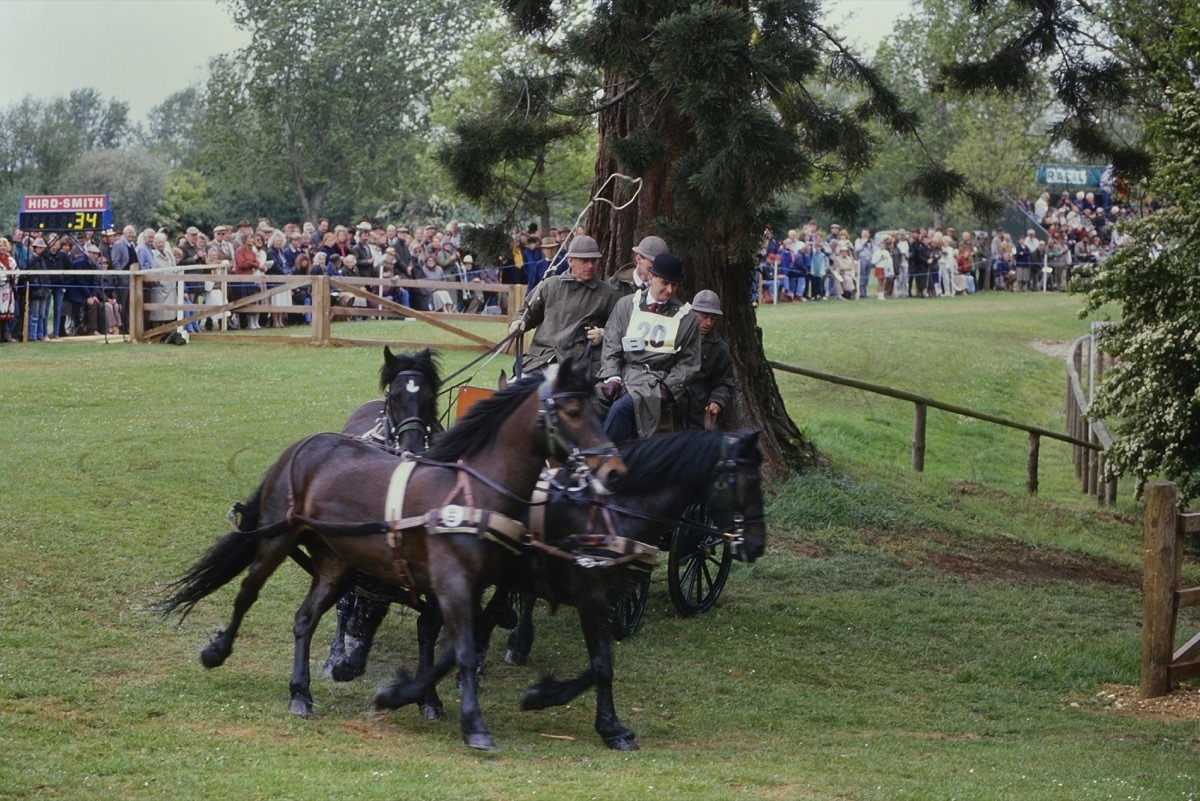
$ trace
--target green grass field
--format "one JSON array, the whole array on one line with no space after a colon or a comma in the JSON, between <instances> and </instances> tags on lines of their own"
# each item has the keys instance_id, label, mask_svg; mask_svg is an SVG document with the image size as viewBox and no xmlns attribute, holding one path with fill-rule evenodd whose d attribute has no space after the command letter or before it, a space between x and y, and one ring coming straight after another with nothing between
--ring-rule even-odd
<instances>
[{"instance_id":1,"label":"green grass field","mask_svg":"<svg viewBox=\"0 0 1200 801\"><path fill-rule=\"evenodd\" d=\"M509 668L492 655L482 694L485 716L502 750L480 755L461 746L452 684L442 687L452 721L423 722L411 708L370 720L363 712L398 663L415 664L414 615L394 610L385 623L367 677L346 685L314 679L318 718L302 721L287 714L292 616L307 584L300 568L283 567L266 587L225 667L206 672L197 652L227 619L235 589L227 586L179 626L148 611L164 585L225 531L228 506L249 493L284 446L310 432L338 429L355 406L376 396L377 349L196 342L186 347L52 344L0 347L0 403L5 471L0 538L0 799L856 799L1200 799L1200 723L1119 714L1097 695L1107 683L1136 684L1139 664L1141 521L1127 482L1114 508L1099 508L1078 490L1067 447L1043 441L1040 495L1026 496L1024 434L930 410L925 473L909 471L912 405L791 375L778 375L793 418L829 459L829 467L771 485L768 553L754 565L736 565L718 607L697 619L676 618L662 576L656 572L643 631L617 646L616 697L621 720L639 733L640 753L610 753L593 733L591 695L555 712L519 712L519 693L542 673L573 674L585 665L573 611L538 612L538 636L529 667ZM802 304L759 310L769 357L895 387L1062 431L1064 367L1053 348L1087 331L1071 297L992 295L950 300ZM419 323L350 323L335 328L348 335L420 336ZM332 625L325 620L313 651L319 673ZM445 353L445 373L467 362L467 353ZM476 381L490 386L502 364L498 358Z\"/></svg>"}]
</instances>

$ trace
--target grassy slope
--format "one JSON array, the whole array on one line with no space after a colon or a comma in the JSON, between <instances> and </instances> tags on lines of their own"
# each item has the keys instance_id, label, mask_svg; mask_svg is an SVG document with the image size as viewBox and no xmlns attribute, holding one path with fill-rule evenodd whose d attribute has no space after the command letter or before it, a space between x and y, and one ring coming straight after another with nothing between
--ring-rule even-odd
<instances>
[{"instance_id":1,"label":"grassy slope","mask_svg":"<svg viewBox=\"0 0 1200 801\"><path fill-rule=\"evenodd\" d=\"M0 403L7 482L0 527L0 798L464 798L967 798L972 799L1195 798L1198 724L1135 720L1106 713L1092 700L1100 683L1137 681L1139 592L1128 582L1022 578L1023 563L1136 566L1141 551L1137 510L1125 487L1115 515L1079 495L1065 448L1043 443L1042 494L1024 496L1024 435L931 411L926 473L909 473L910 405L783 375L779 377L794 417L831 458L831 467L774 488L771 549L759 564L736 567L719 607L701 619L678 620L656 575L644 632L618 647L617 707L645 748L634 755L606 752L592 731L590 696L556 712L516 712L520 689L542 672L570 673L584 665L572 614L541 614L531 668L490 667L482 702L502 750L493 756L465 752L454 724L419 722L411 709L369 722L361 712L397 661L413 663L413 616L392 612L367 678L348 686L315 682L319 719L300 722L285 713L291 614L305 589L299 569L282 569L263 593L227 666L207 673L197 664L197 650L228 616L232 587L203 603L181 628L165 624L145 610L161 587L225 529L224 510L249 491L283 446L310 431L336 429L355 404L374 396L375 350L197 344L182 348L48 345L0 349ZM940 301L788 306L761 312L771 357L896 386L1052 428L1061 428L1063 364L1030 348L1030 340L1067 340L1086 329L1070 298L1009 296ZM967 578L945 564L995 567L998 552L1010 570L992 581ZM447 353L448 370L467 357Z\"/></svg>"}]
</instances>

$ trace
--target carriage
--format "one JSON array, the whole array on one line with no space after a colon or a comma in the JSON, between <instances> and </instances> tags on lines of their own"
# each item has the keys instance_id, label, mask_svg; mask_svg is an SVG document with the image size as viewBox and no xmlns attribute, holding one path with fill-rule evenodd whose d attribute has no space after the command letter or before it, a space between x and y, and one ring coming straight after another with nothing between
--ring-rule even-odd
<instances>
[{"instance_id":1,"label":"carriage","mask_svg":"<svg viewBox=\"0 0 1200 801\"><path fill-rule=\"evenodd\" d=\"M709 611L716 603L727 581L734 556L730 541L716 528L703 503L689 505L678 522L664 521L664 532L656 547L667 554L667 585L672 604L681 616L690 617ZM648 601L651 575L648 571L640 584L618 605L614 622L614 635L618 640L630 635L640 627ZM454 420L459 420L477 402L490 396L496 390L465 383L451 389ZM662 426L663 430L672 430L668 419Z\"/></svg>"}]
</instances>

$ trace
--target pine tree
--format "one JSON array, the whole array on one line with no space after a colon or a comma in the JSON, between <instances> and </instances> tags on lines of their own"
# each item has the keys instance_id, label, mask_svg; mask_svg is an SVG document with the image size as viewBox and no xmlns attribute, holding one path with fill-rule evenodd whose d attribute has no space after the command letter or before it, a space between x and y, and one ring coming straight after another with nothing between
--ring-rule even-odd
<instances>
[{"instance_id":1,"label":"pine tree","mask_svg":"<svg viewBox=\"0 0 1200 801\"><path fill-rule=\"evenodd\" d=\"M600 141L593 192L610 201L595 205L585 225L604 250L603 268L610 272L629 262L633 245L645 234L658 233L684 261L688 277L680 292L684 298L703 288L715 289L723 300L725 328L741 389L735 414L739 425L761 429L768 458L775 466L812 458L812 449L788 415L764 352L751 301L752 277L764 228L780 222L779 194L805 182L818 186L820 207L849 224L860 206L852 182L869 166L879 143L868 131L873 121L896 133L915 134L917 120L864 62L820 24L819 4L810 0L614 0L594 5L583 19L559 19L556 5L544 0L501 0L517 31L552 57L553 68L537 74L508 73L498 81L493 106L456 127L454 139L440 154L461 192L499 208L498 194L515 163L535 164L549 142L578 130L578 120L596 116ZM961 176L932 167L918 177L918 188L941 199L962 188ZM615 172L641 178L641 189L628 209L616 210L630 198L629 185L608 180Z\"/></svg>"}]
</instances>

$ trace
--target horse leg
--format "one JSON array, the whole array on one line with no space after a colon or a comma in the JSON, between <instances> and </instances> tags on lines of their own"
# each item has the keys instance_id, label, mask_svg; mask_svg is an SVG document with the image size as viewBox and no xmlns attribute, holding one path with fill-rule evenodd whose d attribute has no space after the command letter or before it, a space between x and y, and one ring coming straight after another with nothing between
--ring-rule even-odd
<instances>
[{"instance_id":1,"label":"horse leg","mask_svg":"<svg viewBox=\"0 0 1200 801\"><path fill-rule=\"evenodd\" d=\"M341 593L341 588L348 571L346 566L329 553L316 553L314 557L314 572L310 590L304 601L296 612L293 630L295 645L292 677L289 685L291 713L304 718L311 717L313 704L310 688L311 679L309 663L313 633L321 617L334 603Z\"/></svg>"},{"instance_id":2,"label":"horse leg","mask_svg":"<svg viewBox=\"0 0 1200 801\"><path fill-rule=\"evenodd\" d=\"M461 686L460 699L460 724L463 740L469 747L482 750L493 750L497 747L482 717L478 702L478 677L475 669L478 663L475 638L477 634L474 612L478 609L478 599L465 592L449 598L443 592L438 598L453 641Z\"/></svg>"},{"instance_id":3,"label":"horse leg","mask_svg":"<svg viewBox=\"0 0 1200 801\"><path fill-rule=\"evenodd\" d=\"M522 594L522 610L516 626L508 638L507 650L504 659L505 663L514 666L520 666L526 663L534 641L533 617L533 607L536 601L536 596L532 594Z\"/></svg>"},{"instance_id":4,"label":"horse leg","mask_svg":"<svg viewBox=\"0 0 1200 801\"><path fill-rule=\"evenodd\" d=\"M351 590L342 596L337 602L337 625L329 656L324 667L325 673L335 681L346 682L361 676L365 670L368 656L376 633L388 611L388 602L365 598Z\"/></svg>"},{"instance_id":5,"label":"horse leg","mask_svg":"<svg viewBox=\"0 0 1200 801\"><path fill-rule=\"evenodd\" d=\"M431 596L427 600L418 615L417 624L419 664L418 675L427 674L433 669L436 641L442 627L442 618L440 608L436 600ZM431 683L425 692L419 706L420 715L428 720L444 719L446 715L443 704L437 692L436 681Z\"/></svg>"},{"instance_id":6,"label":"horse leg","mask_svg":"<svg viewBox=\"0 0 1200 801\"><path fill-rule=\"evenodd\" d=\"M596 708L595 729L609 748L624 751L639 750L634 732L620 723L616 713L612 689L613 671L612 636L612 605L602 602L580 607L580 619L588 649L590 661L590 672L594 678L596 690Z\"/></svg>"},{"instance_id":7,"label":"horse leg","mask_svg":"<svg viewBox=\"0 0 1200 801\"><path fill-rule=\"evenodd\" d=\"M233 614L227 627L218 631L201 651L200 659L205 668L214 668L223 664L230 654L241 624L250 607L254 604L263 585L287 556L292 544L290 538L281 536L270 540L260 540L255 556L240 586L235 600Z\"/></svg>"}]
</instances>

